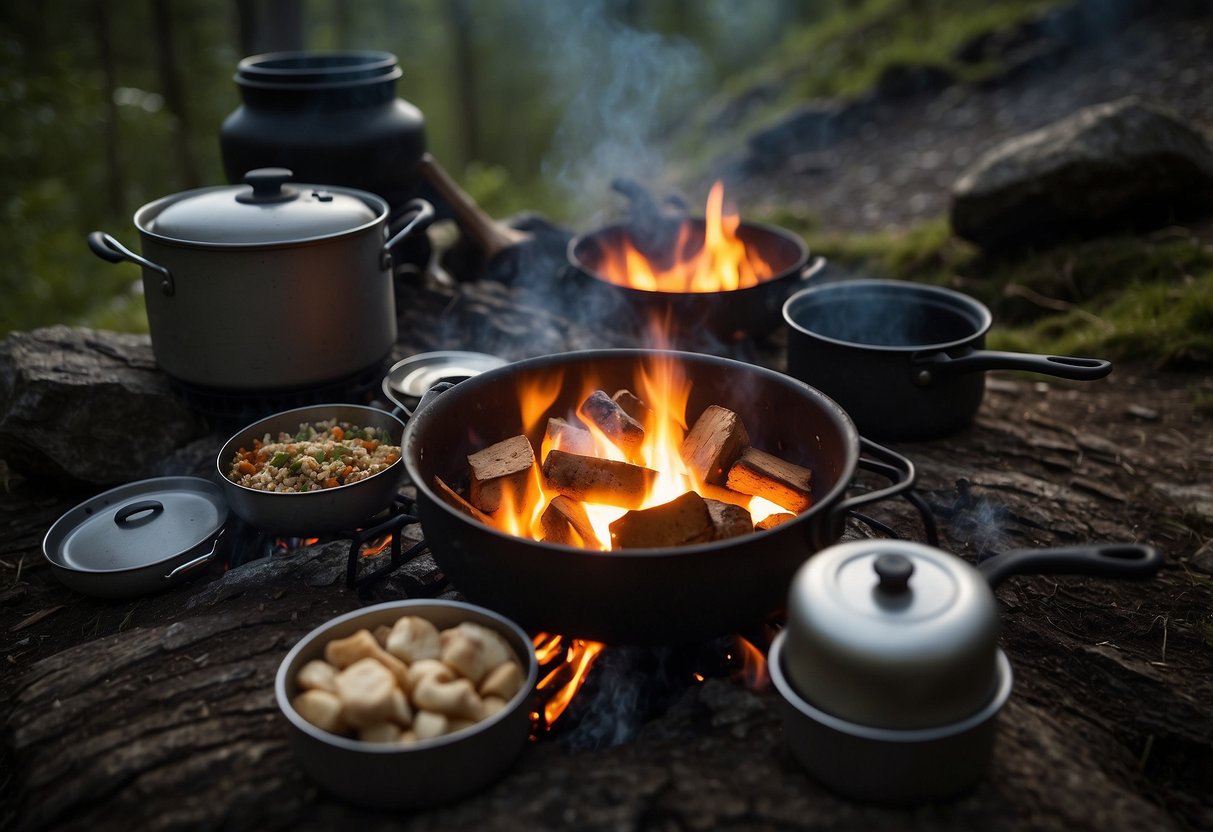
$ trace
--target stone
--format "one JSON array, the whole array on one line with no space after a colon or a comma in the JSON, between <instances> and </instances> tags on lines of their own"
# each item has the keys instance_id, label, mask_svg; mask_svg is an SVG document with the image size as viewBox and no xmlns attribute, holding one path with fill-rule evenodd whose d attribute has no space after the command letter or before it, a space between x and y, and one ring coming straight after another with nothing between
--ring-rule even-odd
<instances>
[{"instance_id":1,"label":"stone","mask_svg":"<svg viewBox=\"0 0 1213 832\"><path fill-rule=\"evenodd\" d=\"M840 100L823 100L806 103L776 123L751 135L747 142L748 151L747 166L753 171L778 169L789 159L805 152L825 150L847 138L857 122L862 105L855 102Z\"/></svg>"},{"instance_id":2,"label":"stone","mask_svg":"<svg viewBox=\"0 0 1213 832\"><path fill-rule=\"evenodd\" d=\"M952 187L951 223L956 234L990 250L1009 249L1067 239L1091 237L1126 226L1156 227L1210 207L1213 190L1213 142L1199 130L1169 112L1131 97L1078 110L1070 117L1002 143L983 155Z\"/></svg>"},{"instance_id":3,"label":"stone","mask_svg":"<svg viewBox=\"0 0 1213 832\"><path fill-rule=\"evenodd\" d=\"M207 433L205 424L172 389L166 375L156 365L149 336L112 333L61 325L11 334L0 344L0 457L28 479L61 484L109 486L168 474L165 461L179 448Z\"/></svg>"}]
</instances>

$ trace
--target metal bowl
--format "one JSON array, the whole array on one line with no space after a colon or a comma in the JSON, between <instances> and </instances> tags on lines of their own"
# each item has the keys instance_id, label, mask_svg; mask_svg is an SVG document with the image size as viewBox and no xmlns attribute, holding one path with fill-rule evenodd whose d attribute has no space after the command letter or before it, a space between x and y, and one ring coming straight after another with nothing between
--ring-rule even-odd
<instances>
[{"instance_id":1,"label":"metal bowl","mask_svg":"<svg viewBox=\"0 0 1213 832\"><path fill-rule=\"evenodd\" d=\"M322 787L351 802L379 808L415 808L448 802L481 790L503 775L525 746L529 730L529 705L537 678L538 666L529 637L517 625L492 611L462 602L439 600L406 600L375 605L334 618L305 635L281 662L274 685L278 707L287 723L290 743L303 769ZM295 682L299 669L308 661L323 657L324 647L330 640L347 637L361 629L391 624L404 615L417 615L430 621L441 630L468 621L492 628L508 641L527 673L522 689L499 712L470 727L451 734L406 745L364 742L323 731L302 718L290 703L300 691Z\"/></svg>"},{"instance_id":2,"label":"metal bowl","mask_svg":"<svg viewBox=\"0 0 1213 832\"><path fill-rule=\"evenodd\" d=\"M333 419L389 431L393 444L401 445L405 423L391 414L373 407L345 404L323 404L284 411L262 419L238 431L225 443L216 460L218 475L231 509L249 524L266 532L289 536L310 536L354 529L390 505L395 497L406 473L402 460L398 459L383 471L365 479L337 487L297 493L271 492L245 487L232 482L227 475L232 459L240 447L250 447L253 440L267 433L274 435L281 431L294 434L301 424Z\"/></svg>"},{"instance_id":3,"label":"metal bowl","mask_svg":"<svg viewBox=\"0 0 1213 832\"><path fill-rule=\"evenodd\" d=\"M1010 662L1000 648L996 655L997 688L993 696L981 709L964 719L935 727L911 729L892 729L866 726L838 718L805 699L788 680L785 652L788 632L781 631L772 642L768 657L768 670L773 684L782 699L784 741L798 762L814 778L838 794L858 800L904 805L922 803L951 797L975 785L985 774L993 751L998 715L1011 694L1013 677Z\"/></svg>"}]
</instances>

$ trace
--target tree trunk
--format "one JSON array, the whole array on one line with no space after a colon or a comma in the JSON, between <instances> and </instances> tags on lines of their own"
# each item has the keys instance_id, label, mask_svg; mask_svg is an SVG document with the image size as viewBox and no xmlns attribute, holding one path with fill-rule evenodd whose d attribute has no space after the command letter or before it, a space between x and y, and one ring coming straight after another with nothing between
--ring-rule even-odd
<instances>
[{"instance_id":1,"label":"tree trunk","mask_svg":"<svg viewBox=\"0 0 1213 832\"><path fill-rule=\"evenodd\" d=\"M173 141L184 188L191 189L200 186L201 182L197 160L191 140L191 125L178 62L179 56L175 35L171 3L167 0L152 0L152 14L154 23L158 70L166 107L173 118Z\"/></svg>"},{"instance_id":2,"label":"tree trunk","mask_svg":"<svg viewBox=\"0 0 1213 832\"><path fill-rule=\"evenodd\" d=\"M460 124L461 160L465 163L481 158L480 131L478 120L476 59L474 45L473 12L467 0L452 0L446 6L449 16L451 30L452 48Z\"/></svg>"},{"instance_id":3,"label":"tree trunk","mask_svg":"<svg viewBox=\"0 0 1213 832\"><path fill-rule=\"evenodd\" d=\"M302 51L304 46L302 0L236 0L238 39L244 56L282 51Z\"/></svg>"},{"instance_id":4,"label":"tree trunk","mask_svg":"<svg viewBox=\"0 0 1213 832\"><path fill-rule=\"evenodd\" d=\"M123 186L125 179L120 156L120 137L119 114L114 94L117 84L117 72L113 53L109 1L97 0L94 5L95 29L98 51L102 63L104 80L105 118L103 132L103 141L106 164L105 175L109 210L112 215L120 216L127 214L125 194Z\"/></svg>"}]
</instances>

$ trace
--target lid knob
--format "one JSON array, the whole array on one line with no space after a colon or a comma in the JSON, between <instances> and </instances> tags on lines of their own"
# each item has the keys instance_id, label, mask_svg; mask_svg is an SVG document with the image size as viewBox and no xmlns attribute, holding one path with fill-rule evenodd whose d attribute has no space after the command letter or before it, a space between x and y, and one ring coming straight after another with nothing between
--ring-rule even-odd
<instances>
[{"instance_id":1,"label":"lid knob","mask_svg":"<svg viewBox=\"0 0 1213 832\"><path fill-rule=\"evenodd\" d=\"M244 178L245 183L252 186L252 193L242 193L236 196L237 201L247 204L264 204L288 201L298 196L295 189L283 186L293 178L293 171L279 167L269 167L248 171Z\"/></svg>"},{"instance_id":2,"label":"lid knob","mask_svg":"<svg viewBox=\"0 0 1213 832\"><path fill-rule=\"evenodd\" d=\"M878 589L883 592L896 595L909 592L908 582L914 571L914 565L910 559L900 554L882 554L876 558L872 565L879 579Z\"/></svg>"}]
</instances>

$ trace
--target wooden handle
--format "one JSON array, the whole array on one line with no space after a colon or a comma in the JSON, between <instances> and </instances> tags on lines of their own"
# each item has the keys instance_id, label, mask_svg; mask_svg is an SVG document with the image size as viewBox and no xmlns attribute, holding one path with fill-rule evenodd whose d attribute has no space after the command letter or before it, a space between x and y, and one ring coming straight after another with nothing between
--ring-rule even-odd
<instances>
[{"instance_id":1,"label":"wooden handle","mask_svg":"<svg viewBox=\"0 0 1213 832\"><path fill-rule=\"evenodd\" d=\"M501 225L485 212L449 175L431 154L424 153L419 163L423 175L450 207L458 223L484 249L486 258L491 259L506 249L530 239L530 235Z\"/></svg>"}]
</instances>

